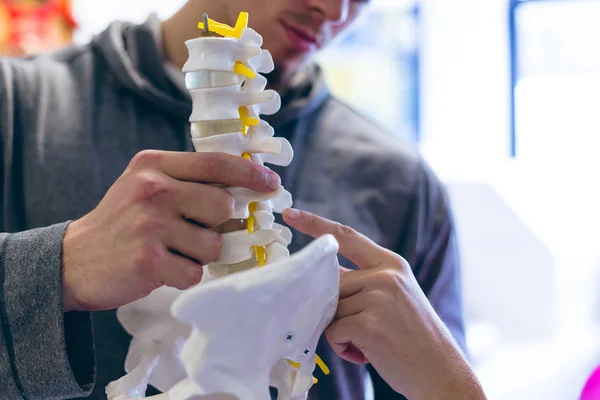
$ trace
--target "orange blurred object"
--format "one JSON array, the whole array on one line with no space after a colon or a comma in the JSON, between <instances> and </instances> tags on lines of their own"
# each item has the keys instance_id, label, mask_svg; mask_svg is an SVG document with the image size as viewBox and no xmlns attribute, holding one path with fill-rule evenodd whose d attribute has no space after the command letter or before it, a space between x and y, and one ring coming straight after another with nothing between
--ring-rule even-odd
<instances>
[{"instance_id":1,"label":"orange blurred object","mask_svg":"<svg viewBox=\"0 0 600 400\"><path fill-rule=\"evenodd\" d=\"M28 55L51 50L64 46L72 41L74 30L77 26L72 14L70 0L0 0L0 53L13 56Z\"/></svg>"}]
</instances>

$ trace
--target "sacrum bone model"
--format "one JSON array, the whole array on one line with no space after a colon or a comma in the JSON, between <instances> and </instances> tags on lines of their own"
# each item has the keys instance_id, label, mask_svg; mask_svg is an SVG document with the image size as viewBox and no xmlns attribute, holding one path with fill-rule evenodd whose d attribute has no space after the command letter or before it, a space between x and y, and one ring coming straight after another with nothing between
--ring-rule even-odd
<instances>
[{"instance_id":1,"label":"sacrum bone model","mask_svg":"<svg viewBox=\"0 0 600 400\"><path fill-rule=\"evenodd\" d=\"M187 291L163 287L144 298L119 309L116 315L125 329L133 337L125 364L127 375L107 386L108 400L125 400L143 398L149 384L164 393L148 399L159 400L221 399L226 400L270 400L269 387L277 388L278 400L306 399L308 391L316 381L312 374L317 363L325 373L330 373L315 352L320 337L336 313L339 291L338 242L330 235L321 237L291 257L287 249L292 237L290 230L275 223L273 214L291 206L291 195L282 188L268 196L240 188L227 188L237 200L233 219L219 228L224 241L220 257L206 267L203 282ZM258 162L287 166L294 156L288 140L273 137L275 132L266 122L259 119L260 114L274 114L280 109L280 97L275 91L265 90L267 81L260 73L270 73L274 67L270 53L262 48L262 37L248 26L248 13L241 13L235 28L204 17L199 38L188 41L189 58L183 69L194 106L190 119L192 138L197 152L225 152Z\"/></svg>"}]
</instances>

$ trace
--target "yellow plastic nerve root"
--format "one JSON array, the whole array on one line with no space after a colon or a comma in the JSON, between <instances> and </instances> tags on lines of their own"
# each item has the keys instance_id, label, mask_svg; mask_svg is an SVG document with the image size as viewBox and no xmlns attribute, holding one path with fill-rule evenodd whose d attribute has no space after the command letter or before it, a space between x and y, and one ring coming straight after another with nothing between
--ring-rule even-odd
<instances>
[{"instance_id":1,"label":"yellow plastic nerve root","mask_svg":"<svg viewBox=\"0 0 600 400\"><path fill-rule=\"evenodd\" d=\"M260 267L263 267L266 263L266 251L265 247L257 246L255 246L255 250L258 263Z\"/></svg>"},{"instance_id":2,"label":"yellow plastic nerve root","mask_svg":"<svg viewBox=\"0 0 600 400\"><path fill-rule=\"evenodd\" d=\"M209 19L209 31L215 33L224 37L235 38L240 39L242 35L243 30L248 27L248 22L249 16L247 12L241 12L238 17L235 27ZM204 22L200 22L198 25L198 29L204 30Z\"/></svg>"},{"instance_id":3,"label":"yellow plastic nerve root","mask_svg":"<svg viewBox=\"0 0 600 400\"><path fill-rule=\"evenodd\" d=\"M248 233L252 233L254 232L255 222L255 218L253 214L256 212L257 208L257 204L255 203L250 203L249 208L250 217L247 220L247 229ZM248 154L249 153L244 153L244 155Z\"/></svg>"},{"instance_id":4,"label":"yellow plastic nerve root","mask_svg":"<svg viewBox=\"0 0 600 400\"><path fill-rule=\"evenodd\" d=\"M320 357L320 356L316 355L316 363L325 375L329 375L330 374L330 370ZM293 367L297 369L299 369L301 365L300 363L287 359L287 362ZM315 384L319 381L315 378L312 379L314 379Z\"/></svg>"},{"instance_id":5,"label":"yellow plastic nerve root","mask_svg":"<svg viewBox=\"0 0 600 400\"><path fill-rule=\"evenodd\" d=\"M323 361L317 354L316 356L316 363L324 374L327 375L331 374L330 373L330 371L326 364Z\"/></svg>"},{"instance_id":6,"label":"yellow plastic nerve root","mask_svg":"<svg viewBox=\"0 0 600 400\"><path fill-rule=\"evenodd\" d=\"M247 229L249 233L252 233L254 230L255 220L254 216L251 215L247 220Z\"/></svg>"},{"instance_id":7,"label":"yellow plastic nerve root","mask_svg":"<svg viewBox=\"0 0 600 400\"><path fill-rule=\"evenodd\" d=\"M245 136L248 132L248 128L251 126L255 126L258 125L260 121L256 118L250 118L249 116L249 112L247 108L248 107L241 106L238 110L240 116L240 120L242 125L242 132Z\"/></svg>"},{"instance_id":8,"label":"yellow plastic nerve root","mask_svg":"<svg viewBox=\"0 0 600 400\"><path fill-rule=\"evenodd\" d=\"M218 22L209 18L207 19L208 26L208 30L205 30L205 23L203 22L198 23L198 28L203 32L208 32L228 38L233 38L240 39L244 29L248 27L249 14L245 12L239 14L235 27L232 27L226 24ZM250 79L255 79L255 72L239 61L234 64L234 72L241 75L245 76Z\"/></svg>"},{"instance_id":9,"label":"yellow plastic nerve root","mask_svg":"<svg viewBox=\"0 0 600 400\"><path fill-rule=\"evenodd\" d=\"M247 220L247 229L249 233L253 233L255 226L255 218L253 214L258 210L258 204L255 202L249 204L249 212L250 216ZM255 255L258 263L262 268L266 263L266 251L265 247L259 246L254 246ZM249 153L244 153L245 155Z\"/></svg>"},{"instance_id":10,"label":"yellow plastic nerve root","mask_svg":"<svg viewBox=\"0 0 600 400\"><path fill-rule=\"evenodd\" d=\"M237 62L235 63L234 68L234 72L240 75L246 76L247 78L251 79L255 79L255 72L253 71L242 63L243 62Z\"/></svg>"}]
</instances>

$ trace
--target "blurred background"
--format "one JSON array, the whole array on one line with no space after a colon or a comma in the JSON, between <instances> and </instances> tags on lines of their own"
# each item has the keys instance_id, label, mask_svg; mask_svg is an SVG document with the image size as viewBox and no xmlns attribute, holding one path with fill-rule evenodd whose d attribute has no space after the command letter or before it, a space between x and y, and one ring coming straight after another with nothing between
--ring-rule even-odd
<instances>
[{"instance_id":1,"label":"blurred background","mask_svg":"<svg viewBox=\"0 0 600 400\"><path fill-rule=\"evenodd\" d=\"M468 345L475 366L490 399L576 399L593 368L600 362L600 100L600 0L373 0L372 10L351 33L319 57L334 92L393 133L417 145L449 189L455 212L463 263L463 283L468 330ZM115 18L141 22L152 12L165 19L186 0L80 0L16 1L0 0L0 52L7 54L33 53L75 42L86 42Z\"/></svg>"}]
</instances>

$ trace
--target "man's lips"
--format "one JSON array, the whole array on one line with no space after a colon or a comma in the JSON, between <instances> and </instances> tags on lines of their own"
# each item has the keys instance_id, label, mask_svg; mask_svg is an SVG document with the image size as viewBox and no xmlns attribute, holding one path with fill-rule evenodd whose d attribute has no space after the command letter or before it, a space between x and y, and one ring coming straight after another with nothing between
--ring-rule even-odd
<instances>
[{"instance_id":1,"label":"man's lips","mask_svg":"<svg viewBox=\"0 0 600 400\"><path fill-rule=\"evenodd\" d=\"M285 30L287 34L288 38L297 49L304 52L313 50L319 47L319 40L313 35L307 31L290 25L283 21L281 23Z\"/></svg>"}]
</instances>

